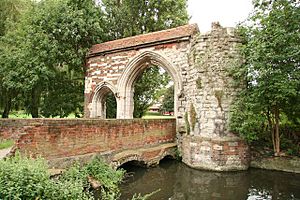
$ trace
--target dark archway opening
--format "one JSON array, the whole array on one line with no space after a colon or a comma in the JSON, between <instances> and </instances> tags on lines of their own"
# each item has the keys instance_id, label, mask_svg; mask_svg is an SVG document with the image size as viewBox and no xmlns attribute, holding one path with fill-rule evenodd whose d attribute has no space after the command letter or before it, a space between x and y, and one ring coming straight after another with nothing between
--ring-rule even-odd
<instances>
[{"instance_id":1,"label":"dark archway opening","mask_svg":"<svg viewBox=\"0 0 300 200\"><path fill-rule=\"evenodd\" d=\"M173 156L169 155L166 156L162 159L159 161L159 165L163 164L167 162L171 162L169 161L174 162L172 161L176 160Z\"/></svg>"},{"instance_id":2,"label":"dark archway opening","mask_svg":"<svg viewBox=\"0 0 300 200\"><path fill-rule=\"evenodd\" d=\"M113 93L111 92L106 95L105 103L106 107L105 113L106 111L106 119L115 119L117 115L117 102L115 97Z\"/></svg>"}]
</instances>

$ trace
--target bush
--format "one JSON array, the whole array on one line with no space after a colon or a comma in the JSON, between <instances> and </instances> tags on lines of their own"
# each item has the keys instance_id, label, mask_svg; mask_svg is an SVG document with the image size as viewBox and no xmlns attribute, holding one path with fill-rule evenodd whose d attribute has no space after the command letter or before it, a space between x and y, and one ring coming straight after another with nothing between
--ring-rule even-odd
<instances>
[{"instance_id":1,"label":"bush","mask_svg":"<svg viewBox=\"0 0 300 200\"><path fill-rule=\"evenodd\" d=\"M101 191L101 195L103 199L108 200L118 199L120 195L120 190L119 192L118 184L122 181L125 171L121 169L119 170L115 170L113 169L107 164L97 157L96 159L92 160L85 168L86 173L94 178L98 181L99 181L102 186Z\"/></svg>"},{"instance_id":2,"label":"bush","mask_svg":"<svg viewBox=\"0 0 300 200\"><path fill-rule=\"evenodd\" d=\"M29 158L24 158L18 155L12 158L4 160L0 160L0 197L4 199L33 199L42 198L44 194L46 186L48 185L50 180L49 178L50 176L47 170L48 169L43 159L36 159L36 160Z\"/></svg>"},{"instance_id":3,"label":"bush","mask_svg":"<svg viewBox=\"0 0 300 200\"><path fill-rule=\"evenodd\" d=\"M100 159L96 158L86 165L82 167L77 163L68 169L59 177L51 179L48 171L48 167L44 159L40 158L36 159L23 157L17 153L16 157L12 157L5 160L0 160L0 200L35 200L39 199L56 200L90 200L94 198L90 190L90 185L88 181L88 176L91 176L101 183L101 199L106 200L114 200L119 199L120 193L118 185L122 180L125 170L114 170L107 164ZM144 196L136 195L132 198L138 200L144 200L149 198L153 193Z\"/></svg>"},{"instance_id":4,"label":"bush","mask_svg":"<svg viewBox=\"0 0 300 200\"><path fill-rule=\"evenodd\" d=\"M0 199L22 199L31 200L41 199L62 200L69 199L67 200L78 199L83 200L94 199L92 195L89 191L90 187L88 181L88 175L92 176L102 184L103 194L102 192L103 199L117 199L119 196L119 191L117 184L121 182L124 172L119 170L114 170L102 161L98 159L93 160L93 161L82 168L78 163L66 170L58 179L50 179L50 175L48 171L48 167L44 159L40 158L36 159L23 157L18 154L16 156L5 160L0 160ZM105 198L109 196L114 198Z\"/></svg>"}]
</instances>

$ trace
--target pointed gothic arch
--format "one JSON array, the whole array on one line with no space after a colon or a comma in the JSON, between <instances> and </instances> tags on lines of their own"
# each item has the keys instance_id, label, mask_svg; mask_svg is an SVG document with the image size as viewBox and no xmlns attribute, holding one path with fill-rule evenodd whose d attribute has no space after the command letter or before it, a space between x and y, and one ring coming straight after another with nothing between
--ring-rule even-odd
<instances>
[{"instance_id":1,"label":"pointed gothic arch","mask_svg":"<svg viewBox=\"0 0 300 200\"><path fill-rule=\"evenodd\" d=\"M135 57L129 61L117 83L118 92L117 92L120 97L120 101L118 105L117 112L117 118L133 118L134 102L133 103L134 89L134 84L137 79L142 72L151 64L161 67L168 72L174 82L174 113L176 117L178 109L178 97L182 90L182 82L181 77L175 67L162 55L152 51L145 51Z\"/></svg>"},{"instance_id":2,"label":"pointed gothic arch","mask_svg":"<svg viewBox=\"0 0 300 200\"><path fill-rule=\"evenodd\" d=\"M96 87L92 100L92 109L91 116L94 118L101 118L105 119L106 117L106 102L105 104L106 96L110 93L112 93L115 97L118 105L118 101L116 97L116 91L117 91L115 87L112 83L105 81L102 82L100 82Z\"/></svg>"}]
</instances>

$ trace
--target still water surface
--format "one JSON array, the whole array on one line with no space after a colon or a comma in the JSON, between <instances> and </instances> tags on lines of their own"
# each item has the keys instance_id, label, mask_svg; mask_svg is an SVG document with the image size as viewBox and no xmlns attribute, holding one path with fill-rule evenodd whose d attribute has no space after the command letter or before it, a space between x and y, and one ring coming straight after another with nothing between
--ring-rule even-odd
<instances>
[{"instance_id":1,"label":"still water surface","mask_svg":"<svg viewBox=\"0 0 300 200\"><path fill-rule=\"evenodd\" d=\"M157 167L147 169L143 168L135 167L131 165L123 167L134 175L128 177L121 186L122 195L121 200L131 199L134 193L148 194L159 189L161 190L150 198L156 200L264 200L300 200L300 174L287 173L254 169L242 172L222 172L224 173L205 171L195 170L188 167L184 164L173 160L165 160Z\"/></svg>"}]
</instances>

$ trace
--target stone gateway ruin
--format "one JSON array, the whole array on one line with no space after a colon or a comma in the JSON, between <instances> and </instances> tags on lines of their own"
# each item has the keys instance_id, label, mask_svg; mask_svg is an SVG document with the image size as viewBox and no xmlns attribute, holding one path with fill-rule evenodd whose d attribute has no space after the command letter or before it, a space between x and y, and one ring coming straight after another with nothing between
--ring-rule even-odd
<instances>
[{"instance_id":1,"label":"stone gateway ruin","mask_svg":"<svg viewBox=\"0 0 300 200\"><path fill-rule=\"evenodd\" d=\"M113 166L117 167L129 161L136 161L147 166L155 165L166 156L173 156L180 151L184 163L194 168L222 171L239 170L246 170L249 165L249 156L247 143L228 131L230 108L240 88L233 85L229 70L234 65L242 65L238 49L240 42L233 28L223 28L217 23L213 23L211 31L201 35L196 24L187 25L167 30L131 37L95 45L91 48L86 60L85 95L85 119L0 119L0 139L12 139L16 142L11 153L17 150L22 154L35 157L39 155L47 159L51 167L67 167L75 160L86 162L96 156L100 156ZM134 107L133 101L134 91L134 84L139 76L149 65L155 65L164 68L172 78L174 83L174 107L175 119L154 119L150 120L140 119L132 119ZM117 120L106 120L106 110L105 99L110 92L115 96L117 104Z\"/></svg>"},{"instance_id":2,"label":"stone gateway ruin","mask_svg":"<svg viewBox=\"0 0 300 200\"><path fill-rule=\"evenodd\" d=\"M238 49L240 41L233 28L223 28L217 23L213 23L211 31L201 35L196 24L187 25L171 29L117 40L95 45L91 48L87 58L85 85L85 118L98 118L105 119L105 100L108 93L113 92L117 102L117 119L132 119L134 107L133 101L134 91L134 83L145 68L152 64L159 66L166 70L174 81L174 111L176 119L176 139L177 145L183 157L183 162L194 168L222 171L233 170L243 170L248 168L249 162L248 146L243 140L228 131L228 126L230 107L240 88L233 86L229 71L231 66L243 64Z\"/></svg>"}]
</instances>

